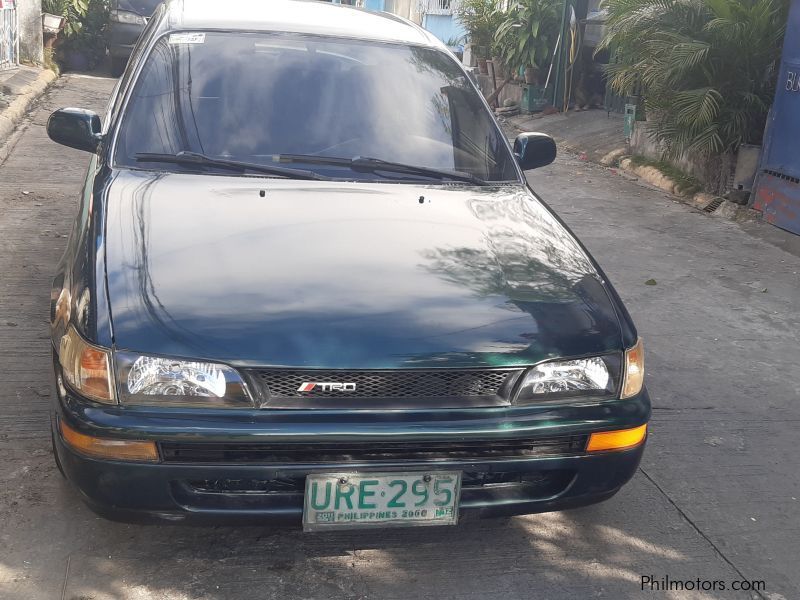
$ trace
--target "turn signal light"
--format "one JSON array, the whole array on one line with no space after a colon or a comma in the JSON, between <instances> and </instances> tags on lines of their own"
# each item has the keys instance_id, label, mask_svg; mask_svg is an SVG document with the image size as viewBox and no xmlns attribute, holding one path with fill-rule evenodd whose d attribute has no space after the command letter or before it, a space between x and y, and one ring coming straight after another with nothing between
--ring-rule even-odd
<instances>
[{"instance_id":1,"label":"turn signal light","mask_svg":"<svg viewBox=\"0 0 800 600\"><path fill-rule=\"evenodd\" d=\"M623 399L632 397L637 395L641 392L644 381L644 352L642 339L640 337L634 346L629 349L625 352L625 372L621 395Z\"/></svg>"},{"instance_id":2,"label":"turn signal light","mask_svg":"<svg viewBox=\"0 0 800 600\"><path fill-rule=\"evenodd\" d=\"M92 345L82 338L72 325L60 340L59 353L59 360L65 379L75 390L85 397L98 402L109 404L116 404L113 375L110 365L109 354L108 350Z\"/></svg>"},{"instance_id":3,"label":"turn signal light","mask_svg":"<svg viewBox=\"0 0 800 600\"><path fill-rule=\"evenodd\" d=\"M146 441L98 438L81 433L73 429L63 422L59 420L59 426L62 437L69 446L78 452L91 457L117 460L156 462L160 459L155 442Z\"/></svg>"},{"instance_id":4,"label":"turn signal light","mask_svg":"<svg viewBox=\"0 0 800 600\"><path fill-rule=\"evenodd\" d=\"M629 449L639 445L644 441L647 431L647 423L636 428L604 432L600 432L591 434L587 447L588 452Z\"/></svg>"}]
</instances>

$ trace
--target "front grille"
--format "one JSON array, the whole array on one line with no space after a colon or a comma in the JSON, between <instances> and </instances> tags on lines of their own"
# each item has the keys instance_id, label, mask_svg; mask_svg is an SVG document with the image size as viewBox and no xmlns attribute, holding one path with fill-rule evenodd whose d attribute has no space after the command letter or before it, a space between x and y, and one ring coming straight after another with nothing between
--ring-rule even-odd
<instances>
[{"instance_id":1,"label":"front grille","mask_svg":"<svg viewBox=\"0 0 800 600\"><path fill-rule=\"evenodd\" d=\"M570 470L549 470L547 471L519 472L502 472L466 471L462 473L461 491L493 488L512 485L523 486L540 491L556 491L564 487L574 476L574 472ZM270 479L209 479L189 480L184 483L195 493L208 494L271 495L302 494L305 487L305 475Z\"/></svg>"},{"instance_id":2,"label":"front grille","mask_svg":"<svg viewBox=\"0 0 800 600\"><path fill-rule=\"evenodd\" d=\"M161 442L161 453L163 460L170 463L284 464L316 464L335 463L342 464L407 461L484 460L577 454L585 450L587 435L576 435L537 439L468 441L452 442L372 442L309 444L287 443L280 444L254 443L229 444L221 443L201 443Z\"/></svg>"},{"instance_id":3,"label":"front grille","mask_svg":"<svg viewBox=\"0 0 800 600\"><path fill-rule=\"evenodd\" d=\"M386 371L300 370L281 370L262 369L250 371L249 375L261 389L266 406L305 406L315 399L333 399L345 404L360 400L385 401L422 401L433 405L444 400L462 401L467 405L479 402L490 405L509 398L514 384L523 369L390 370ZM303 384L317 384L307 391L300 391ZM350 384L345 386L323 385L331 383Z\"/></svg>"},{"instance_id":4,"label":"front grille","mask_svg":"<svg viewBox=\"0 0 800 600\"><path fill-rule=\"evenodd\" d=\"M213 479L191 480L186 482L193 491L203 493L230 494L283 494L302 493L305 485L305 476L299 477L287 477L272 479Z\"/></svg>"}]
</instances>

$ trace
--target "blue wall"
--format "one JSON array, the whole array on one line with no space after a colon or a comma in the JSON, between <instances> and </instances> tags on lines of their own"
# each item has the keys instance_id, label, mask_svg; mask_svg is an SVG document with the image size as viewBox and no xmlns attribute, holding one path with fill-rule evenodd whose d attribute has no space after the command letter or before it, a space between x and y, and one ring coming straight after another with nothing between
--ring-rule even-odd
<instances>
[{"instance_id":1,"label":"blue wall","mask_svg":"<svg viewBox=\"0 0 800 600\"><path fill-rule=\"evenodd\" d=\"M451 15L424 15L422 26L443 42L447 44L448 40L461 38L466 35L466 29ZM374 11L385 11L385 0L365 0L364 8ZM332 0L336 2L341 0ZM460 44L463 45L463 39Z\"/></svg>"},{"instance_id":2,"label":"blue wall","mask_svg":"<svg viewBox=\"0 0 800 600\"><path fill-rule=\"evenodd\" d=\"M451 39L460 38L466 35L466 31L461 23L456 20L452 15L425 15L423 22L423 27L439 39L446 43Z\"/></svg>"}]
</instances>

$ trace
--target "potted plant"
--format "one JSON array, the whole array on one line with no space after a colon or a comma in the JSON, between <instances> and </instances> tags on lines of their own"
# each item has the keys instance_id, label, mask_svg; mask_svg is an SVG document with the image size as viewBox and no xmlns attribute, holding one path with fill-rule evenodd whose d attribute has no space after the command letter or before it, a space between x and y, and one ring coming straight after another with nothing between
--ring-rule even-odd
<instances>
[{"instance_id":1,"label":"potted plant","mask_svg":"<svg viewBox=\"0 0 800 600\"><path fill-rule=\"evenodd\" d=\"M44 33L55 36L59 33L64 26L65 22L65 18L57 5L64 0L42 0L42 24Z\"/></svg>"},{"instance_id":2,"label":"potted plant","mask_svg":"<svg viewBox=\"0 0 800 600\"><path fill-rule=\"evenodd\" d=\"M67 35L73 34L80 30L81 24L80 20L86 13L88 9L89 0L42 0L42 20L45 31L52 34L57 34L63 29Z\"/></svg>"},{"instance_id":3,"label":"potted plant","mask_svg":"<svg viewBox=\"0 0 800 600\"><path fill-rule=\"evenodd\" d=\"M477 64L481 74L489 73L486 62L490 57L490 50L493 45L494 34L501 21L502 15L499 0L463 0L454 9L456 19L463 25L467 32L467 36L477 59Z\"/></svg>"},{"instance_id":4,"label":"potted plant","mask_svg":"<svg viewBox=\"0 0 800 600\"><path fill-rule=\"evenodd\" d=\"M514 73L523 72L527 85L539 85L539 73L547 64L552 57L560 23L559 16L560 3L556 0L517 0L506 14L496 31L494 42L505 64Z\"/></svg>"}]
</instances>

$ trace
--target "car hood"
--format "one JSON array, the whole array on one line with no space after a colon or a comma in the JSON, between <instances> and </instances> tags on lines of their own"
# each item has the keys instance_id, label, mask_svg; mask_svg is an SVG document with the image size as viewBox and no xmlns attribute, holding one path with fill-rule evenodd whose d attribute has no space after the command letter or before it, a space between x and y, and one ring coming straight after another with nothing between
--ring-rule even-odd
<instances>
[{"instance_id":1,"label":"car hood","mask_svg":"<svg viewBox=\"0 0 800 600\"><path fill-rule=\"evenodd\" d=\"M610 297L586 253L551 213L523 185L480 187L307 181L123 171L114 175L107 191L106 254L107 284L115 347L139 352L215 360L241 365L361 369L502 366L529 364L557 356L574 356L621 349L620 326Z\"/></svg>"}]
</instances>

